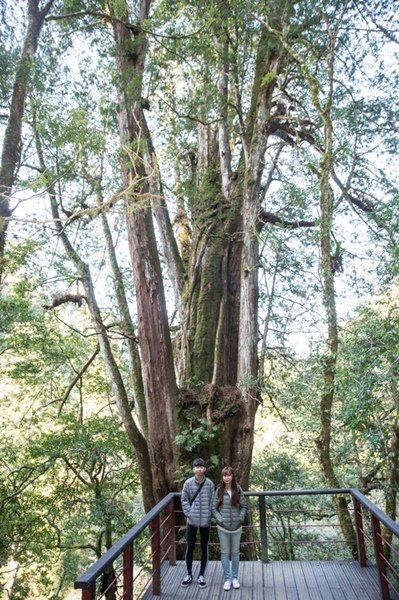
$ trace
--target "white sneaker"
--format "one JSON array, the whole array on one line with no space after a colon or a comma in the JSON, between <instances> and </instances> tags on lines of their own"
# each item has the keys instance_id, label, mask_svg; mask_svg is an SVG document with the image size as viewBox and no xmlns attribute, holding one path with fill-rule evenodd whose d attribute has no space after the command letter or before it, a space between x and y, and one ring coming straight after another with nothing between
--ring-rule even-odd
<instances>
[{"instance_id":1,"label":"white sneaker","mask_svg":"<svg viewBox=\"0 0 399 600\"><path fill-rule=\"evenodd\" d=\"M232 586L234 589L238 589L240 588L240 584L238 580L239 579L233 578L232 582Z\"/></svg>"},{"instance_id":2,"label":"white sneaker","mask_svg":"<svg viewBox=\"0 0 399 600\"><path fill-rule=\"evenodd\" d=\"M226 591L229 591L231 588L231 582L230 580L226 580L224 583L223 589Z\"/></svg>"}]
</instances>

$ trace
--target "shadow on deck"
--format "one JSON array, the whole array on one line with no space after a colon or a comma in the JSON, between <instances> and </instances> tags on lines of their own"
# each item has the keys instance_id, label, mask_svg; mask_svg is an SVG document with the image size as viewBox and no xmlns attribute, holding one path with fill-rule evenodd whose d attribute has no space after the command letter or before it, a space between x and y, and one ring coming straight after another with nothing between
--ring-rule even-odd
<instances>
[{"instance_id":1,"label":"shadow on deck","mask_svg":"<svg viewBox=\"0 0 399 600\"><path fill-rule=\"evenodd\" d=\"M381 594L378 578L378 572L375 566L360 567L357 562L297 561L271 562L265 565L260 562L241 561L240 566L240 590L223 591L223 582L220 561L209 561L206 573L207 588L201 590L195 581L200 563L194 563L194 582L187 588L182 588L180 584L186 573L184 562L178 561L175 566L164 565L162 576L162 600L214 600L218 599L233 600L380 600ZM149 589L143 600L151 600L156 598ZM390 598L397 600L395 595Z\"/></svg>"}]
</instances>

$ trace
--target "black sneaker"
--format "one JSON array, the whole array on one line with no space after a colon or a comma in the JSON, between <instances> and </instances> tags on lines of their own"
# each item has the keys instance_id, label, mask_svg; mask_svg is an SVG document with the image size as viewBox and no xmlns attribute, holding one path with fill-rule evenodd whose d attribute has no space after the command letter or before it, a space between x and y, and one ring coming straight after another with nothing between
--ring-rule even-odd
<instances>
[{"instance_id":1,"label":"black sneaker","mask_svg":"<svg viewBox=\"0 0 399 600\"><path fill-rule=\"evenodd\" d=\"M206 587L206 583L203 575L199 575L198 578L198 583L200 588L204 588Z\"/></svg>"},{"instance_id":2,"label":"black sneaker","mask_svg":"<svg viewBox=\"0 0 399 600\"><path fill-rule=\"evenodd\" d=\"M187 587L191 584L193 580L192 576L187 574L183 580L182 579L181 586L183 587Z\"/></svg>"}]
</instances>

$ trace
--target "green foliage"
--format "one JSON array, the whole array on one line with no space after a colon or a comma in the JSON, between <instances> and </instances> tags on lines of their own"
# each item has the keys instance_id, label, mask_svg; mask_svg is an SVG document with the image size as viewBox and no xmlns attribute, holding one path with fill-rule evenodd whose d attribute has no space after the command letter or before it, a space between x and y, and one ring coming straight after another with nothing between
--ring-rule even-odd
<instances>
[{"instance_id":1,"label":"green foliage","mask_svg":"<svg viewBox=\"0 0 399 600\"><path fill-rule=\"evenodd\" d=\"M301 487L307 487L308 483L308 475L294 454L282 449L278 449L273 447L268 447L264 451L254 462L251 469L251 488L256 489L272 490L275 489L292 489L299 485Z\"/></svg>"},{"instance_id":2,"label":"green foliage","mask_svg":"<svg viewBox=\"0 0 399 600\"><path fill-rule=\"evenodd\" d=\"M63 587L69 588L83 564L88 564L93 560L106 526L111 522L113 535L117 538L131 525L133 506L138 506L137 497L139 485L135 464L125 435L117 418L95 416L83 423L66 413L53 426L53 430L39 435L24 447L16 445L11 449L1 445L0 502L2 513L10 517L2 525L2 544L1 549L3 561L9 556L24 566L17 578L21 591L33 575L28 566L34 560L36 575L41 574L37 583L47 598L58 572L48 569L48 565L57 563ZM9 484L5 489L1 485L8 479Z\"/></svg>"},{"instance_id":3,"label":"green foliage","mask_svg":"<svg viewBox=\"0 0 399 600\"><path fill-rule=\"evenodd\" d=\"M119 19L124 19L126 16L126 12L127 4L126 0L111 0L110 2L110 6L112 9L112 13Z\"/></svg>"},{"instance_id":4,"label":"green foliage","mask_svg":"<svg viewBox=\"0 0 399 600\"><path fill-rule=\"evenodd\" d=\"M258 381L256 377L256 376L251 375L247 375L240 380L240 385L245 388L249 388L258 386Z\"/></svg>"},{"instance_id":5,"label":"green foliage","mask_svg":"<svg viewBox=\"0 0 399 600\"><path fill-rule=\"evenodd\" d=\"M3 107L8 101L11 90L11 86L13 82L13 74L18 55L18 48L14 48L10 50L4 46L1 39L0 44L0 103Z\"/></svg>"},{"instance_id":6,"label":"green foliage","mask_svg":"<svg viewBox=\"0 0 399 600\"><path fill-rule=\"evenodd\" d=\"M269 72L265 74L264 74L262 78L260 83L261 87L266 87L276 79L276 73L274 72Z\"/></svg>"},{"instance_id":7,"label":"green foliage","mask_svg":"<svg viewBox=\"0 0 399 600\"><path fill-rule=\"evenodd\" d=\"M268 531L268 551L270 560L337 560L337 552L342 559L348 559L348 553L343 549L337 550L336 542L341 538L336 513L329 497L284 496L276 497L266 497L266 515ZM267 446L254 460L251 470L251 489L273 490L314 489L322 486L313 464L306 457L293 436L287 434L280 436L276 444Z\"/></svg>"},{"instance_id":8,"label":"green foliage","mask_svg":"<svg viewBox=\"0 0 399 600\"><path fill-rule=\"evenodd\" d=\"M339 406L339 416L346 430L351 437L352 443L347 450L351 460L361 463L361 477L371 489L384 487L384 473L388 473L393 457L390 442L396 426L397 412L397 383L398 379L397 356L397 347L399 340L399 315L396 300L390 293L371 304L360 309L354 320L349 324L345 332L339 366L340 384L338 392Z\"/></svg>"},{"instance_id":9,"label":"green foliage","mask_svg":"<svg viewBox=\"0 0 399 600\"><path fill-rule=\"evenodd\" d=\"M201 418L196 421L196 426L192 426L186 429L182 429L179 434L175 438L175 443L183 448L187 452L189 453L203 445L210 440L215 439L219 432L219 427L211 422L204 418Z\"/></svg>"}]
</instances>

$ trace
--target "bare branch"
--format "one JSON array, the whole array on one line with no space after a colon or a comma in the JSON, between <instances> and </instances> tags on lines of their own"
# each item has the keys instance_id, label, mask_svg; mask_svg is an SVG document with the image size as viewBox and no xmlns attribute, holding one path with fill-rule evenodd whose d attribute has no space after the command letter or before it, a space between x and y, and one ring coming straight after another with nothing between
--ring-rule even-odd
<instances>
[{"instance_id":1,"label":"bare branch","mask_svg":"<svg viewBox=\"0 0 399 600\"><path fill-rule=\"evenodd\" d=\"M258 215L258 231L261 231L266 223L283 227L281 228L289 229L306 228L315 227L318 223L315 221L308 221L304 220L290 221L284 219L275 214L265 210L261 209Z\"/></svg>"},{"instance_id":2,"label":"bare branch","mask_svg":"<svg viewBox=\"0 0 399 600\"><path fill-rule=\"evenodd\" d=\"M59 399L60 403L60 408L59 406L58 414L60 414L64 405L68 398L71 392L77 383L81 379L83 375L88 369L96 357L99 353L99 347L98 344L94 352L88 360L78 372L68 386L61 399Z\"/></svg>"},{"instance_id":3,"label":"bare branch","mask_svg":"<svg viewBox=\"0 0 399 600\"><path fill-rule=\"evenodd\" d=\"M341 191L343 195L343 197L347 200L352 204L359 208L364 212L369 213L373 213L375 209L371 204L356 197L348 191L344 184L340 180L333 169L331 175L333 180L337 185Z\"/></svg>"},{"instance_id":4,"label":"bare branch","mask_svg":"<svg viewBox=\"0 0 399 600\"><path fill-rule=\"evenodd\" d=\"M63 304L71 302L77 304L80 308L84 300L87 302L87 298L83 295L79 294L66 294L62 295L54 296L52 303L44 305L44 309L50 310Z\"/></svg>"}]
</instances>

